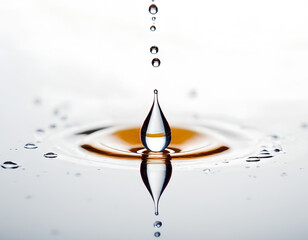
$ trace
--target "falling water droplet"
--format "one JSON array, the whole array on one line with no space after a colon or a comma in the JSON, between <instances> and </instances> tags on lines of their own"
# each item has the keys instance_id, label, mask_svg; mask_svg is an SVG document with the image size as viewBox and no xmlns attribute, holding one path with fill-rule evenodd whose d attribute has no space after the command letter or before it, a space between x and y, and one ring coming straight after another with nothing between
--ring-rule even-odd
<instances>
[{"instance_id":1,"label":"falling water droplet","mask_svg":"<svg viewBox=\"0 0 308 240\"><path fill-rule=\"evenodd\" d=\"M155 67L159 67L160 65L160 60L158 58L154 58L152 61L152 65Z\"/></svg>"},{"instance_id":2,"label":"falling water droplet","mask_svg":"<svg viewBox=\"0 0 308 240\"><path fill-rule=\"evenodd\" d=\"M167 121L160 107L158 100L158 92L155 88L154 93L154 101L149 113L146 118L141 129L141 140L143 145L150 151L156 152L163 151L169 144L171 140L171 130Z\"/></svg>"},{"instance_id":3,"label":"falling water droplet","mask_svg":"<svg viewBox=\"0 0 308 240\"><path fill-rule=\"evenodd\" d=\"M15 169L21 167L16 163L11 161L8 161L4 162L1 166L2 168L7 169Z\"/></svg>"},{"instance_id":4,"label":"falling water droplet","mask_svg":"<svg viewBox=\"0 0 308 240\"><path fill-rule=\"evenodd\" d=\"M155 232L154 235L156 237L160 237L161 233L160 235L160 232Z\"/></svg>"},{"instance_id":5,"label":"falling water droplet","mask_svg":"<svg viewBox=\"0 0 308 240\"><path fill-rule=\"evenodd\" d=\"M149 10L150 13L154 15L155 14L158 12L158 9L156 5L155 4L151 4L153 5L150 5Z\"/></svg>"},{"instance_id":6,"label":"falling water droplet","mask_svg":"<svg viewBox=\"0 0 308 240\"><path fill-rule=\"evenodd\" d=\"M156 19L156 17L152 17L152 20L155 21Z\"/></svg>"},{"instance_id":7,"label":"falling water droplet","mask_svg":"<svg viewBox=\"0 0 308 240\"><path fill-rule=\"evenodd\" d=\"M152 161L148 159L152 154L156 155L159 153L154 153L149 152L149 155L142 155L143 160L140 166L140 172L142 179L152 198L154 203L155 215L159 215L158 207L160 198L163 192L167 186L171 177L172 173L172 166L170 160L170 155L166 155L160 154L163 158L167 158L163 160L161 159L156 159Z\"/></svg>"},{"instance_id":8,"label":"falling water droplet","mask_svg":"<svg viewBox=\"0 0 308 240\"><path fill-rule=\"evenodd\" d=\"M28 143L26 144L25 144L24 148L29 149L37 149L38 147L33 143Z\"/></svg>"},{"instance_id":9,"label":"falling water droplet","mask_svg":"<svg viewBox=\"0 0 308 240\"><path fill-rule=\"evenodd\" d=\"M162 222L160 221L155 221L153 225L154 225L155 228L160 228L162 226Z\"/></svg>"},{"instance_id":10,"label":"falling water droplet","mask_svg":"<svg viewBox=\"0 0 308 240\"><path fill-rule=\"evenodd\" d=\"M151 31L155 31L156 29L156 28L153 24L150 28Z\"/></svg>"},{"instance_id":11,"label":"falling water droplet","mask_svg":"<svg viewBox=\"0 0 308 240\"><path fill-rule=\"evenodd\" d=\"M153 46L150 48L150 52L153 54L157 54L158 52L158 47L157 46Z\"/></svg>"},{"instance_id":12,"label":"falling water droplet","mask_svg":"<svg viewBox=\"0 0 308 240\"><path fill-rule=\"evenodd\" d=\"M52 152L47 152L49 153L45 153L44 156L46 158L56 158L58 155L57 154Z\"/></svg>"}]
</instances>

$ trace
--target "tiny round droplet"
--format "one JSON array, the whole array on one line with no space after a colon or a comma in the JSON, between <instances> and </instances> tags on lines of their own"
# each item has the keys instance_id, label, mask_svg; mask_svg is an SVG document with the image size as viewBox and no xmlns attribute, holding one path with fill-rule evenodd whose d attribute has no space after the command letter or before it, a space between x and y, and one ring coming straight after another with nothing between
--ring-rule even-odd
<instances>
[{"instance_id":1,"label":"tiny round droplet","mask_svg":"<svg viewBox=\"0 0 308 240\"><path fill-rule=\"evenodd\" d=\"M28 143L26 144L25 144L24 148L29 149L37 149L38 147L33 143Z\"/></svg>"},{"instance_id":2,"label":"tiny round droplet","mask_svg":"<svg viewBox=\"0 0 308 240\"><path fill-rule=\"evenodd\" d=\"M58 155L57 154L52 152L47 152L49 153L45 153L44 156L46 158L56 158Z\"/></svg>"},{"instance_id":3,"label":"tiny round droplet","mask_svg":"<svg viewBox=\"0 0 308 240\"><path fill-rule=\"evenodd\" d=\"M205 168L207 169L203 169L203 173L205 174L209 174L211 171L211 169Z\"/></svg>"},{"instance_id":4,"label":"tiny round droplet","mask_svg":"<svg viewBox=\"0 0 308 240\"><path fill-rule=\"evenodd\" d=\"M157 46L153 46L150 48L150 52L153 54L157 54L158 52L158 47Z\"/></svg>"},{"instance_id":5,"label":"tiny round droplet","mask_svg":"<svg viewBox=\"0 0 308 240\"><path fill-rule=\"evenodd\" d=\"M152 66L155 67L159 67L160 65L160 60L158 58L154 58L152 61Z\"/></svg>"},{"instance_id":6,"label":"tiny round droplet","mask_svg":"<svg viewBox=\"0 0 308 240\"><path fill-rule=\"evenodd\" d=\"M1 166L2 168L7 169L15 169L21 167L16 163L11 161L8 161L4 162Z\"/></svg>"},{"instance_id":7,"label":"tiny round droplet","mask_svg":"<svg viewBox=\"0 0 308 240\"><path fill-rule=\"evenodd\" d=\"M155 14L158 12L158 9L156 5L155 4L151 4L153 5L150 5L149 10L150 13L154 15Z\"/></svg>"},{"instance_id":8,"label":"tiny round droplet","mask_svg":"<svg viewBox=\"0 0 308 240\"><path fill-rule=\"evenodd\" d=\"M160 232L155 232L154 235L156 237L160 237L161 233L160 235Z\"/></svg>"},{"instance_id":9,"label":"tiny round droplet","mask_svg":"<svg viewBox=\"0 0 308 240\"><path fill-rule=\"evenodd\" d=\"M162 222L158 221L155 221L154 224L155 229L156 228L160 228L162 226Z\"/></svg>"},{"instance_id":10,"label":"tiny round droplet","mask_svg":"<svg viewBox=\"0 0 308 240\"><path fill-rule=\"evenodd\" d=\"M156 28L153 24L150 28L151 31L155 31L156 29Z\"/></svg>"},{"instance_id":11,"label":"tiny round droplet","mask_svg":"<svg viewBox=\"0 0 308 240\"><path fill-rule=\"evenodd\" d=\"M156 19L156 17L152 17L152 20L155 21Z\"/></svg>"}]
</instances>

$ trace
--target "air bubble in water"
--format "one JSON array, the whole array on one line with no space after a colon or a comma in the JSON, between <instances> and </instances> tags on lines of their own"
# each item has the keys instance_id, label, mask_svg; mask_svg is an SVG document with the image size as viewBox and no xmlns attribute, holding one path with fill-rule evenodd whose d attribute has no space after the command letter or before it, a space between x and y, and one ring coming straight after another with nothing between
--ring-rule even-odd
<instances>
[{"instance_id":1,"label":"air bubble in water","mask_svg":"<svg viewBox=\"0 0 308 240\"><path fill-rule=\"evenodd\" d=\"M153 225L154 225L155 228L160 228L162 226L162 222L160 221L155 221Z\"/></svg>"},{"instance_id":2,"label":"air bubble in water","mask_svg":"<svg viewBox=\"0 0 308 240\"><path fill-rule=\"evenodd\" d=\"M156 28L153 24L150 28L151 31L155 31L156 29Z\"/></svg>"},{"instance_id":3,"label":"air bubble in water","mask_svg":"<svg viewBox=\"0 0 308 240\"><path fill-rule=\"evenodd\" d=\"M156 237L160 237L161 233L160 235L160 232L155 232L154 235Z\"/></svg>"},{"instance_id":4,"label":"air bubble in water","mask_svg":"<svg viewBox=\"0 0 308 240\"><path fill-rule=\"evenodd\" d=\"M154 67L159 67L160 65L160 60L158 58L154 58L152 61L153 68Z\"/></svg>"},{"instance_id":5,"label":"air bubble in water","mask_svg":"<svg viewBox=\"0 0 308 240\"><path fill-rule=\"evenodd\" d=\"M49 153L45 153L44 156L46 158L56 158L58 155L57 154L52 152L47 152Z\"/></svg>"},{"instance_id":6,"label":"air bubble in water","mask_svg":"<svg viewBox=\"0 0 308 240\"><path fill-rule=\"evenodd\" d=\"M24 148L29 149L37 149L38 147L33 143L28 143L26 144L25 144Z\"/></svg>"},{"instance_id":7,"label":"air bubble in water","mask_svg":"<svg viewBox=\"0 0 308 240\"><path fill-rule=\"evenodd\" d=\"M21 167L16 163L11 161L8 161L4 162L1 166L2 168L7 169L15 169Z\"/></svg>"},{"instance_id":8,"label":"air bubble in water","mask_svg":"<svg viewBox=\"0 0 308 240\"><path fill-rule=\"evenodd\" d=\"M154 4L152 4L149 8L149 12L154 15L155 14L158 12L158 9L156 5Z\"/></svg>"},{"instance_id":9,"label":"air bubble in water","mask_svg":"<svg viewBox=\"0 0 308 240\"><path fill-rule=\"evenodd\" d=\"M149 151L158 152L162 151L170 144L171 138L171 130L167 121L160 107L158 100L158 92L155 88L154 93L154 99L153 104L148 115L145 120L141 129L141 139L142 143Z\"/></svg>"},{"instance_id":10,"label":"air bubble in water","mask_svg":"<svg viewBox=\"0 0 308 240\"><path fill-rule=\"evenodd\" d=\"M158 47L157 46L153 46L150 48L150 52L153 54L157 54L158 52Z\"/></svg>"}]
</instances>

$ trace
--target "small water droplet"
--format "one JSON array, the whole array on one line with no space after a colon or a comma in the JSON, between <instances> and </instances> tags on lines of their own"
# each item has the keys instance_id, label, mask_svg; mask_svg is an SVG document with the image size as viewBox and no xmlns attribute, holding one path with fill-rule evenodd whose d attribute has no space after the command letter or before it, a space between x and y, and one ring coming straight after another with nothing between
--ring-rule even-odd
<instances>
[{"instance_id":1,"label":"small water droplet","mask_svg":"<svg viewBox=\"0 0 308 240\"><path fill-rule=\"evenodd\" d=\"M273 150L276 152L280 152L281 150L277 148Z\"/></svg>"},{"instance_id":2,"label":"small water droplet","mask_svg":"<svg viewBox=\"0 0 308 240\"><path fill-rule=\"evenodd\" d=\"M247 168L247 169L251 167L249 166L244 167Z\"/></svg>"},{"instance_id":3,"label":"small water droplet","mask_svg":"<svg viewBox=\"0 0 308 240\"><path fill-rule=\"evenodd\" d=\"M34 101L34 102L36 105L40 105L42 103L42 99L40 98L36 98Z\"/></svg>"},{"instance_id":4,"label":"small water droplet","mask_svg":"<svg viewBox=\"0 0 308 240\"><path fill-rule=\"evenodd\" d=\"M152 20L155 21L156 19L156 17L152 17Z\"/></svg>"},{"instance_id":5,"label":"small water droplet","mask_svg":"<svg viewBox=\"0 0 308 240\"><path fill-rule=\"evenodd\" d=\"M154 58L152 61L152 65L155 67L159 67L160 65L160 60L158 58Z\"/></svg>"},{"instance_id":6,"label":"small water droplet","mask_svg":"<svg viewBox=\"0 0 308 240\"><path fill-rule=\"evenodd\" d=\"M155 31L156 29L156 28L153 24L150 28L151 31Z\"/></svg>"},{"instance_id":7,"label":"small water droplet","mask_svg":"<svg viewBox=\"0 0 308 240\"><path fill-rule=\"evenodd\" d=\"M261 158L257 157L251 156L253 157L248 157L248 159L246 159L246 162L257 162L261 160L259 159Z\"/></svg>"},{"instance_id":8,"label":"small water droplet","mask_svg":"<svg viewBox=\"0 0 308 240\"><path fill-rule=\"evenodd\" d=\"M224 160L223 163L229 163L229 161L228 160Z\"/></svg>"},{"instance_id":9,"label":"small water droplet","mask_svg":"<svg viewBox=\"0 0 308 240\"><path fill-rule=\"evenodd\" d=\"M205 168L207 169L203 169L203 173L206 174L207 174L211 173L211 169Z\"/></svg>"},{"instance_id":10,"label":"small water droplet","mask_svg":"<svg viewBox=\"0 0 308 240\"><path fill-rule=\"evenodd\" d=\"M81 175L81 173L76 173L75 175L76 177L80 177Z\"/></svg>"},{"instance_id":11,"label":"small water droplet","mask_svg":"<svg viewBox=\"0 0 308 240\"><path fill-rule=\"evenodd\" d=\"M41 134L45 132L43 129L37 129L36 132Z\"/></svg>"},{"instance_id":12,"label":"small water droplet","mask_svg":"<svg viewBox=\"0 0 308 240\"><path fill-rule=\"evenodd\" d=\"M52 124L48 127L52 129L56 128L56 124Z\"/></svg>"},{"instance_id":13,"label":"small water droplet","mask_svg":"<svg viewBox=\"0 0 308 240\"><path fill-rule=\"evenodd\" d=\"M282 172L284 173L280 173L282 174L279 176L284 177L288 176L286 172Z\"/></svg>"},{"instance_id":14,"label":"small water droplet","mask_svg":"<svg viewBox=\"0 0 308 240\"><path fill-rule=\"evenodd\" d=\"M306 123L302 123L301 126L301 128L308 128L308 124Z\"/></svg>"},{"instance_id":15,"label":"small water droplet","mask_svg":"<svg viewBox=\"0 0 308 240\"><path fill-rule=\"evenodd\" d=\"M8 161L4 162L1 166L2 168L7 169L16 169L20 167L17 163L11 161Z\"/></svg>"},{"instance_id":16,"label":"small water droplet","mask_svg":"<svg viewBox=\"0 0 308 240\"><path fill-rule=\"evenodd\" d=\"M277 135L272 135L270 136L274 139L279 139L279 136Z\"/></svg>"},{"instance_id":17,"label":"small water droplet","mask_svg":"<svg viewBox=\"0 0 308 240\"><path fill-rule=\"evenodd\" d=\"M45 153L44 156L46 158L56 158L58 155L57 154L52 152L47 152L49 153Z\"/></svg>"},{"instance_id":18,"label":"small water droplet","mask_svg":"<svg viewBox=\"0 0 308 240\"><path fill-rule=\"evenodd\" d=\"M29 149L37 149L38 147L33 143L28 143L26 144L25 144L24 148Z\"/></svg>"},{"instance_id":19,"label":"small water droplet","mask_svg":"<svg viewBox=\"0 0 308 240\"><path fill-rule=\"evenodd\" d=\"M149 151L158 152L163 151L169 144L171 140L171 130L169 125L160 107L158 100L158 92L155 88L154 93L154 99L153 104L147 117L145 120L141 129L141 137L142 143Z\"/></svg>"},{"instance_id":20,"label":"small water droplet","mask_svg":"<svg viewBox=\"0 0 308 240\"><path fill-rule=\"evenodd\" d=\"M160 228L162 226L162 222L160 221L155 221L153 225L154 225L155 228Z\"/></svg>"},{"instance_id":21,"label":"small water droplet","mask_svg":"<svg viewBox=\"0 0 308 240\"><path fill-rule=\"evenodd\" d=\"M32 199L32 196L31 195L27 195L25 198L25 199L29 199L27 200Z\"/></svg>"},{"instance_id":22,"label":"small water droplet","mask_svg":"<svg viewBox=\"0 0 308 240\"><path fill-rule=\"evenodd\" d=\"M153 46L150 48L150 52L153 54L157 54L158 52L158 47L157 46Z\"/></svg>"},{"instance_id":23,"label":"small water droplet","mask_svg":"<svg viewBox=\"0 0 308 240\"><path fill-rule=\"evenodd\" d=\"M150 13L154 15L155 14L158 12L158 9L156 5L155 4L151 4L153 5L150 5L149 10Z\"/></svg>"},{"instance_id":24,"label":"small water droplet","mask_svg":"<svg viewBox=\"0 0 308 240\"><path fill-rule=\"evenodd\" d=\"M161 233L160 235L160 232L155 232L154 235L156 237L160 237Z\"/></svg>"}]
</instances>

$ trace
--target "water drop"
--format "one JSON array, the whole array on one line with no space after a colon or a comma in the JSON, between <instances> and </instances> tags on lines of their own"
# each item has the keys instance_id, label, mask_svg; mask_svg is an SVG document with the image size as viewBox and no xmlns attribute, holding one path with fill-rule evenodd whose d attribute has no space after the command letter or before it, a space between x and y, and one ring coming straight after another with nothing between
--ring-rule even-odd
<instances>
[{"instance_id":1,"label":"water drop","mask_svg":"<svg viewBox=\"0 0 308 240\"><path fill-rule=\"evenodd\" d=\"M158 100L158 92L155 88L154 93L154 99L153 104L145 120L141 129L141 140L143 145L150 151L156 152L163 151L169 144L171 140L171 130L167 121L160 107Z\"/></svg>"},{"instance_id":2,"label":"water drop","mask_svg":"<svg viewBox=\"0 0 308 240\"><path fill-rule=\"evenodd\" d=\"M160 232L155 232L154 235L156 237L160 237L161 233L160 235Z\"/></svg>"},{"instance_id":3,"label":"water drop","mask_svg":"<svg viewBox=\"0 0 308 240\"><path fill-rule=\"evenodd\" d=\"M210 169L206 168L208 169L203 169L203 173L206 174L207 174L211 173L211 169Z\"/></svg>"},{"instance_id":4,"label":"water drop","mask_svg":"<svg viewBox=\"0 0 308 240\"><path fill-rule=\"evenodd\" d=\"M156 29L156 28L153 24L150 28L151 31L155 31Z\"/></svg>"},{"instance_id":5,"label":"water drop","mask_svg":"<svg viewBox=\"0 0 308 240\"><path fill-rule=\"evenodd\" d=\"M43 157L48 158L56 158L58 155L57 154L52 152L49 152L43 155L45 156Z\"/></svg>"},{"instance_id":6,"label":"water drop","mask_svg":"<svg viewBox=\"0 0 308 240\"><path fill-rule=\"evenodd\" d=\"M152 20L155 21L156 19L156 17L152 17Z\"/></svg>"},{"instance_id":7,"label":"water drop","mask_svg":"<svg viewBox=\"0 0 308 240\"><path fill-rule=\"evenodd\" d=\"M301 126L301 128L307 128L308 126L308 124L306 123L302 123Z\"/></svg>"},{"instance_id":8,"label":"water drop","mask_svg":"<svg viewBox=\"0 0 308 240\"><path fill-rule=\"evenodd\" d=\"M45 132L43 129L37 129L36 132L41 134Z\"/></svg>"},{"instance_id":9,"label":"water drop","mask_svg":"<svg viewBox=\"0 0 308 240\"><path fill-rule=\"evenodd\" d=\"M150 48L150 52L153 54L157 54L158 52L158 47L157 46L153 46Z\"/></svg>"},{"instance_id":10,"label":"water drop","mask_svg":"<svg viewBox=\"0 0 308 240\"><path fill-rule=\"evenodd\" d=\"M154 4L152 4L149 8L149 12L154 15L155 14L158 12L158 9L156 5Z\"/></svg>"},{"instance_id":11,"label":"water drop","mask_svg":"<svg viewBox=\"0 0 308 240\"><path fill-rule=\"evenodd\" d=\"M15 169L21 167L16 163L11 161L8 161L4 162L1 166L2 168L7 169Z\"/></svg>"},{"instance_id":12,"label":"water drop","mask_svg":"<svg viewBox=\"0 0 308 240\"><path fill-rule=\"evenodd\" d=\"M162 226L162 222L160 221L155 221L153 225L154 225L155 228L160 228Z\"/></svg>"},{"instance_id":13,"label":"water drop","mask_svg":"<svg viewBox=\"0 0 308 240\"><path fill-rule=\"evenodd\" d=\"M160 60L158 58L154 58L152 61L152 65L155 67L159 67L160 65Z\"/></svg>"},{"instance_id":14,"label":"water drop","mask_svg":"<svg viewBox=\"0 0 308 240\"><path fill-rule=\"evenodd\" d=\"M25 144L24 148L29 149L37 149L38 147L33 143L28 143L26 144Z\"/></svg>"},{"instance_id":15,"label":"water drop","mask_svg":"<svg viewBox=\"0 0 308 240\"><path fill-rule=\"evenodd\" d=\"M157 159L153 160L149 159L151 156L151 154L157 156L158 153L154 153L149 152L149 155L142 155L143 160L140 166L140 172L142 179L152 198L154 203L155 215L159 215L158 207L160 198L163 192L167 186L170 180L172 173L172 167L170 159L170 155L163 155L163 152L158 154L163 158L165 157L166 159Z\"/></svg>"},{"instance_id":16,"label":"water drop","mask_svg":"<svg viewBox=\"0 0 308 240\"><path fill-rule=\"evenodd\" d=\"M287 173L283 172L284 173L280 173L282 174L279 176L284 177L288 176Z\"/></svg>"},{"instance_id":17,"label":"water drop","mask_svg":"<svg viewBox=\"0 0 308 240\"><path fill-rule=\"evenodd\" d=\"M52 129L56 128L56 124L52 124L48 127Z\"/></svg>"}]
</instances>

